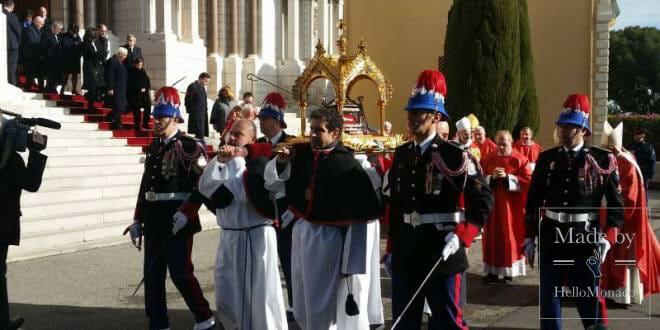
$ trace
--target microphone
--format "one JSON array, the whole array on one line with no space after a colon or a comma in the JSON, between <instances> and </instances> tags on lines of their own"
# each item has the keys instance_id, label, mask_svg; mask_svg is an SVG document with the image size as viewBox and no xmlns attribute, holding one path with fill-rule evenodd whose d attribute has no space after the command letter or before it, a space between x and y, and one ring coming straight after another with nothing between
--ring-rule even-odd
<instances>
[{"instance_id":1,"label":"microphone","mask_svg":"<svg viewBox=\"0 0 660 330\"><path fill-rule=\"evenodd\" d=\"M30 126L40 126L49 128L54 129L59 129L61 128L61 124L55 121L43 118L20 118L19 121L21 123Z\"/></svg>"}]
</instances>

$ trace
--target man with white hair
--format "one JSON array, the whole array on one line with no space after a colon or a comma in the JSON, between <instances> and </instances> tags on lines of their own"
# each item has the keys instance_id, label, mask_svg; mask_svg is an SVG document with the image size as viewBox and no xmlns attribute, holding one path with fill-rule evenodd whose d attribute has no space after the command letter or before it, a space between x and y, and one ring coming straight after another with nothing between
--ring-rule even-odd
<instances>
[{"instance_id":1,"label":"man with white hair","mask_svg":"<svg viewBox=\"0 0 660 330\"><path fill-rule=\"evenodd\" d=\"M25 87L29 89L34 82L35 77L38 79L38 87L43 89L43 77L41 73L42 62L41 57L41 31L44 25L44 21L43 17L37 16L33 19L32 25L25 30L23 35L21 48L25 75L27 79Z\"/></svg>"},{"instance_id":2,"label":"man with white hair","mask_svg":"<svg viewBox=\"0 0 660 330\"><path fill-rule=\"evenodd\" d=\"M123 63L127 57L128 51L121 46L116 53L111 59L107 61L105 71L105 76L107 91L107 95L111 97L111 105L112 111L110 115L111 119L111 125L112 129L121 129L121 115L126 111L127 99L126 93L127 87L127 71Z\"/></svg>"},{"instance_id":3,"label":"man with white hair","mask_svg":"<svg viewBox=\"0 0 660 330\"><path fill-rule=\"evenodd\" d=\"M61 43L61 38L60 34L64 25L59 21L54 21L50 29L45 31L42 35L40 43L43 52L44 72L46 75L47 83L44 90L48 93L57 93L56 87L62 84L62 77L63 57Z\"/></svg>"},{"instance_id":4,"label":"man with white hair","mask_svg":"<svg viewBox=\"0 0 660 330\"><path fill-rule=\"evenodd\" d=\"M474 128L473 133L474 145L479 148L481 156L483 157L497 150L497 146L491 139L486 136L485 128L479 125Z\"/></svg>"}]
</instances>

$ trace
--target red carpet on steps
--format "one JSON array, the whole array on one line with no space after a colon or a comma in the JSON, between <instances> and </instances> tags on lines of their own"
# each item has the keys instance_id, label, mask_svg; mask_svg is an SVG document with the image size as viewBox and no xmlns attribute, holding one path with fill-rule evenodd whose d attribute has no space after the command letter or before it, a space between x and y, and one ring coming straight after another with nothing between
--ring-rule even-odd
<instances>
[{"instance_id":1,"label":"red carpet on steps","mask_svg":"<svg viewBox=\"0 0 660 330\"><path fill-rule=\"evenodd\" d=\"M43 93L43 100L57 101L57 107L68 108L70 109L69 113L73 115L84 115L84 122L93 123L97 123L99 130L108 131L111 124L107 117L112 110L104 106L103 102L95 102L94 106L97 109L92 110L88 109L88 103L84 96L76 95L61 95L53 93ZM144 153L150 144L154 139L154 134L152 130L146 130L142 129L138 130L133 130L133 113L129 113L121 115L121 129L113 130L113 138L126 139L129 146L141 146ZM207 152L210 156L214 154L212 145L207 145ZM152 117L149 123L152 128L154 123Z\"/></svg>"}]
</instances>

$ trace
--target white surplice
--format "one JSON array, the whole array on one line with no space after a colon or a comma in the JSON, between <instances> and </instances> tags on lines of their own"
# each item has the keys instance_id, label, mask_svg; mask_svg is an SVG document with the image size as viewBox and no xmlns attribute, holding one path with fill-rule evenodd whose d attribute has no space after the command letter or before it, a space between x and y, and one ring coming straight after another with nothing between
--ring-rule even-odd
<instances>
[{"instance_id":1,"label":"white surplice","mask_svg":"<svg viewBox=\"0 0 660 330\"><path fill-rule=\"evenodd\" d=\"M225 208L216 210L217 221L220 228L220 237L215 266L216 303L218 316L225 329L288 329L278 263L276 235L270 220L259 214L250 204L247 198L243 181L243 176L246 170L245 159L238 157L221 164L215 158L208 164L199 180L199 191L209 199L223 185L233 194L233 201Z\"/></svg>"},{"instance_id":2,"label":"white surplice","mask_svg":"<svg viewBox=\"0 0 660 330\"><path fill-rule=\"evenodd\" d=\"M352 278L357 274L363 274L367 278L367 223L352 224L347 228L313 223L301 218L293 226L291 263L292 273L292 286L294 305L294 317L303 330L344 329L358 330L369 329L368 317L349 317L345 312L347 286L351 283L351 290L357 302L361 294L360 285ZM273 159L268 164L264 173L265 185L267 189L275 192L280 196L286 193L284 183L291 176L291 166L289 162L282 174L278 173L276 164L277 160ZM364 309L359 305L361 314L365 316L367 298L363 299ZM283 222L292 216L291 212L286 211L282 218Z\"/></svg>"}]
</instances>

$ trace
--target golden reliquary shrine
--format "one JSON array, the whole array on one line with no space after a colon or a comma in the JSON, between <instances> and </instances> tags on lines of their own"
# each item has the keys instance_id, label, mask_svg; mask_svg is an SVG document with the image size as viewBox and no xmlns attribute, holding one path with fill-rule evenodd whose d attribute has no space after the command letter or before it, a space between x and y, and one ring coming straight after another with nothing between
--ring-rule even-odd
<instances>
[{"instance_id":1,"label":"golden reliquary shrine","mask_svg":"<svg viewBox=\"0 0 660 330\"><path fill-rule=\"evenodd\" d=\"M323 45L319 42L316 47L316 51L303 73L297 78L292 90L294 99L299 103L301 123L301 132L306 132L306 123L308 103L308 89L313 82L318 79L325 79L332 84L334 92L334 99L320 106L337 110L343 116L344 124L341 133L341 140L343 144L358 153L386 153L393 152L396 147L404 142L402 135L390 136L384 136L383 131L385 119L385 108L392 96L392 87L390 82L366 53L367 49L365 41L361 40L358 47L358 53L351 55L347 54L347 42L343 32L345 27L341 19L339 23L340 36L337 41L338 55L328 55ZM356 101L349 98L351 90L357 82L363 80L372 81L378 91L377 105L379 110L379 129L375 130L369 127L363 110L361 97ZM307 142L308 138L301 136L288 143Z\"/></svg>"}]
</instances>

